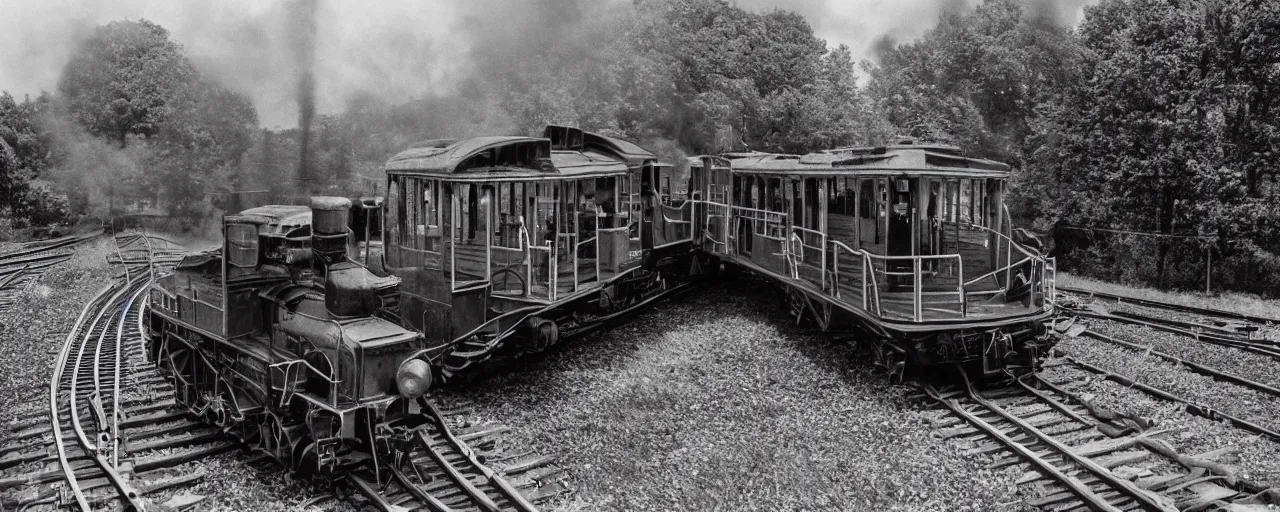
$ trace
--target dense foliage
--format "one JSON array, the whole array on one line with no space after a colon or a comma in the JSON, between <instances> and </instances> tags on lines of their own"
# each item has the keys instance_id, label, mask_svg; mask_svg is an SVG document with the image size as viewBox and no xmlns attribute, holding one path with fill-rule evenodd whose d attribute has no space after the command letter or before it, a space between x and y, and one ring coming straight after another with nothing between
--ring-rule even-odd
<instances>
[{"instance_id":1,"label":"dense foliage","mask_svg":"<svg viewBox=\"0 0 1280 512\"><path fill-rule=\"evenodd\" d=\"M1280 153L1276 114L1280 93L1280 4L1250 0L1206 0L1186 3L1167 0L1112 0L1090 9L1078 33L1086 62L1058 99L1040 106L1049 116L1037 134L1027 171L1036 185L1024 190L1037 206L1039 218L1059 224L1101 226L1174 235L1163 237L1101 236L1061 236L1068 259L1098 271L1102 276L1189 287L1204 284L1204 260L1215 257L1214 279L1234 288L1273 294L1279 289L1280 205L1276 202L1275 159ZM1118 260L1148 261L1148 265L1113 265Z\"/></svg>"},{"instance_id":2,"label":"dense foliage","mask_svg":"<svg viewBox=\"0 0 1280 512\"><path fill-rule=\"evenodd\" d=\"M260 130L252 103L201 75L163 28L145 21L114 22L99 28L67 65L55 94L22 100L0 95L0 195L7 200L2 216L44 222L70 210L110 209L118 200L163 207L183 218L197 219L231 190L259 190L256 200L282 200L300 192L375 193L384 159L417 141L487 134L537 134L545 123L569 124L636 140L678 164L684 155L749 149L793 153L847 145L884 143L898 134L957 144L978 155L1012 163L1015 171L1010 210L1018 224L1052 234L1062 266L1108 278L1184 287L1201 286L1208 254L1218 283L1254 291L1279 290L1280 211L1275 161L1280 143L1276 102L1280 100L1280 4L1255 0L1102 0L1072 29L1047 10L1014 0L986 0L970 11L944 13L934 27L915 41L879 40L874 58L859 71L847 47L829 48L802 16L783 10L749 12L722 0L644 0L609 6L538 0L510 16L473 20L469 71L456 77L457 91L393 104L372 93L350 97L343 113L315 115L307 132L308 191L298 191L303 129ZM38 181L51 177L71 198L60 202ZM1160 237L1074 229L1081 226L1168 235Z\"/></svg>"},{"instance_id":3,"label":"dense foliage","mask_svg":"<svg viewBox=\"0 0 1280 512\"><path fill-rule=\"evenodd\" d=\"M938 25L918 41L904 45L882 42L879 65L867 67L872 78L868 90L882 113L896 127L921 138L956 142L978 154L1016 165L1011 210L1018 221L1054 235L1061 266L1109 279L1188 288L1203 287L1208 263L1215 285L1271 294L1279 289L1280 209L1276 201L1275 159L1280 149L1276 116L1280 87L1280 4L1251 0L1107 0L1088 8L1078 29L1065 29L1009 0L988 0L969 14L944 14Z\"/></svg>"},{"instance_id":4,"label":"dense foliage","mask_svg":"<svg viewBox=\"0 0 1280 512\"><path fill-rule=\"evenodd\" d=\"M127 205L158 207L190 226L206 213L207 197L226 190L229 176L234 176L258 123L255 109L246 97L202 77L164 28L145 20L113 22L98 28L83 42L63 70L56 92L20 102L7 93L0 95L0 154L0 192L7 200L0 214L18 227L29 223L40 225L66 220L74 214L121 212ZM41 184L40 178L57 185L60 194Z\"/></svg>"}]
</instances>

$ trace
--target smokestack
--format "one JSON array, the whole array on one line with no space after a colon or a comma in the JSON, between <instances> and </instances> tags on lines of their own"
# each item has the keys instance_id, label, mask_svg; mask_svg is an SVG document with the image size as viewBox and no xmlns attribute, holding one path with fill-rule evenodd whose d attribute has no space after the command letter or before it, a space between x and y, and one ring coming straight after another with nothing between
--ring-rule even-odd
<instances>
[{"instance_id":1,"label":"smokestack","mask_svg":"<svg viewBox=\"0 0 1280 512\"><path fill-rule=\"evenodd\" d=\"M317 260L327 265L343 260L346 256L348 237L348 217L351 206L350 200L342 197L333 197L317 196L311 198L312 222L312 246Z\"/></svg>"},{"instance_id":2,"label":"smokestack","mask_svg":"<svg viewBox=\"0 0 1280 512\"><path fill-rule=\"evenodd\" d=\"M303 194L314 192L313 188L309 157L310 152L311 126L315 111L315 80L314 76L317 0L301 0L293 6L291 30L293 34L293 47L298 73L298 85L297 98L299 109L299 128L301 133L298 175L299 186Z\"/></svg>"}]
</instances>

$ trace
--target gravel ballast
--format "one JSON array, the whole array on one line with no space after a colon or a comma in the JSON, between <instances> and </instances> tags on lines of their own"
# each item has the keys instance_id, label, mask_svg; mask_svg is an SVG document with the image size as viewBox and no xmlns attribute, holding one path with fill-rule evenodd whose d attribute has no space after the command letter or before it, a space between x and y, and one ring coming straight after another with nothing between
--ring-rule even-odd
<instances>
[{"instance_id":1,"label":"gravel ballast","mask_svg":"<svg viewBox=\"0 0 1280 512\"><path fill-rule=\"evenodd\" d=\"M438 394L447 407L470 408L473 422L491 421L512 427L512 444L556 457L571 473L575 493L543 508L553 510L990 510L1018 502L1013 475L983 469L980 460L959 455L959 449L934 439L921 403L908 398L907 388L889 386L885 374L858 360L848 345L824 340L811 328L796 328L781 293L758 281L715 283L639 315L634 321L603 334L573 341L518 368Z\"/></svg>"},{"instance_id":2,"label":"gravel ballast","mask_svg":"<svg viewBox=\"0 0 1280 512\"><path fill-rule=\"evenodd\" d=\"M1193 455L1232 445L1240 450L1235 457L1244 477L1268 486L1280 486L1280 444L1225 423L1208 420L1188 413L1183 405L1161 400L1138 390L1117 384L1074 367L1060 366L1044 370L1042 377L1049 380L1061 379L1064 373L1074 377L1089 376L1089 384L1075 391L1107 408L1149 417L1157 422L1158 428L1183 428L1177 437L1179 453ZM1056 347L1067 355L1105 370L1174 394L1188 400L1259 424L1272 429L1280 428L1280 399L1187 371L1157 358L1090 338L1081 337L1061 341Z\"/></svg>"},{"instance_id":3,"label":"gravel ballast","mask_svg":"<svg viewBox=\"0 0 1280 512\"><path fill-rule=\"evenodd\" d=\"M111 282L114 272L106 263L106 256L114 247L109 239L100 239L85 244L68 260L50 269L17 298L10 309L0 313L0 365L5 371L0 374L0 424L7 425L19 415L37 411L48 411L47 392L53 361L65 342L65 336L88 301ZM7 427L0 430L0 445L13 434Z\"/></svg>"},{"instance_id":4,"label":"gravel ballast","mask_svg":"<svg viewBox=\"0 0 1280 512\"><path fill-rule=\"evenodd\" d=\"M1119 322L1092 319L1088 321L1091 330L1124 341L1150 347L1153 349L1190 362L1199 364L1275 387L1280 388L1280 373L1275 369L1280 362L1271 357L1233 348L1200 341L1190 337L1158 330L1147 327Z\"/></svg>"}]
</instances>

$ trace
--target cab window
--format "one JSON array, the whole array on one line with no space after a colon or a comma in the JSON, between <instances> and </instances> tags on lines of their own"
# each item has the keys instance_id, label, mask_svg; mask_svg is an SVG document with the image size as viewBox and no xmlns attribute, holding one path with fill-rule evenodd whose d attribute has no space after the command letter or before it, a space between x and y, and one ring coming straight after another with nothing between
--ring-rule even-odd
<instances>
[{"instance_id":1,"label":"cab window","mask_svg":"<svg viewBox=\"0 0 1280 512\"><path fill-rule=\"evenodd\" d=\"M251 268L257 266L258 248L257 229L255 225L245 224L228 224L226 237L228 248L228 263L233 266L244 268Z\"/></svg>"}]
</instances>

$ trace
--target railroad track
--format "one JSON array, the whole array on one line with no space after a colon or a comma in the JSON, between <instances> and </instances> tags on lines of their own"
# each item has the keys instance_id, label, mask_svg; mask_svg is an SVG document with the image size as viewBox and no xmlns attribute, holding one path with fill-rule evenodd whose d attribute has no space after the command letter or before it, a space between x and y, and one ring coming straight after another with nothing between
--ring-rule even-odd
<instances>
[{"instance_id":1,"label":"railroad track","mask_svg":"<svg viewBox=\"0 0 1280 512\"><path fill-rule=\"evenodd\" d=\"M1191 344L1202 344L1251 354L1263 357L1247 359L1257 364L1269 359L1273 362L1280 361L1280 343L1260 336L1258 320L1270 320L1225 312L1157 303L1126 307L1121 311L1107 311L1096 304L1086 304L1077 297L1066 296L1067 311L1076 317L1056 326L1057 330L1073 337L1080 336L1146 357L1151 357L1175 365L1181 369L1259 394L1280 397L1280 389L1271 384L1155 349L1155 345L1122 339L1108 329L1103 332L1078 320L1085 319L1096 322L1123 324L1169 333L1184 338ZM1055 348L1056 355L1077 368L1130 388L1136 389L1159 400L1182 405L1188 413L1211 420L1225 422L1235 427L1280 443L1280 426L1267 420L1266 415L1253 414L1227 402L1229 411L1215 405L1210 397L1201 396L1199 400L1182 396L1173 390L1141 381L1134 375L1123 375L1094 364L1088 360L1064 354ZM1165 316L1170 312L1199 315L1217 314L1198 321ZM1140 300L1129 297L1103 296L1107 300L1115 300L1120 304ZM1192 357L1203 358L1205 353L1192 348L1189 353ZM1253 370L1235 364L1237 370L1257 375ZM1181 351L1176 343L1169 346L1170 350ZM1225 323L1215 319L1228 319L1231 323ZM1157 306L1174 306L1161 310Z\"/></svg>"},{"instance_id":2,"label":"railroad track","mask_svg":"<svg viewBox=\"0 0 1280 512\"><path fill-rule=\"evenodd\" d=\"M1161 438L1178 432L1150 429L1149 423L1098 410L1068 390L1074 382L1051 383L1031 374L1015 380L1014 384L981 393L965 377L963 386L939 389L925 384L924 393L952 415L937 421L942 437L967 445L971 454L991 457L990 469L1018 466L1025 471L1017 483L1028 507L1047 510L1158 511L1181 511L1201 507L1252 503L1264 489L1238 479L1232 469L1215 461L1221 451L1186 457Z\"/></svg>"},{"instance_id":3,"label":"railroad track","mask_svg":"<svg viewBox=\"0 0 1280 512\"><path fill-rule=\"evenodd\" d=\"M57 357L45 399L46 409L22 414L9 427L12 433L5 447L0 450L0 504L5 509L53 509L70 506L86 510L114 504L142 510L167 490L192 484L206 476L199 472L181 471L179 466L194 459L235 448L237 443L187 417L171 399L172 387L144 360L141 334L141 313L152 268L150 264L135 264L123 268L125 276L107 286L87 303L65 339ZM187 495L165 502L167 508L180 509L197 502Z\"/></svg>"},{"instance_id":4,"label":"railroad track","mask_svg":"<svg viewBox=\"0 0 1280 512\"><path fill-rule=\"evenodd\" d=\"M419 399L427 420L407 441L412 447L406 460L380 468L363 468L347 475L346 479L368 503L380 510L394 512L413 510L447 511L528 512L536 510L535 503L568 491L563 482L565 471L550 458L529 453L502 454L494 438L507 430L503 427L488 425L466 426L456 432L446 415L441 413L428 399ZM384 484L378 486L379 477Z\"/></svg>"},{"instance_id":5,"label":"railroad track","mask_svg":"<svg viewBox=\"0 0 1280 512\"><path fill-rule=\"evenodd\" d=\"M1064 353L1055 347L1054 356L1079 369L1124 386L1135 389L1160 400L1183 405L1188 413L1215 421L1223 421L1243 430L1262 436L1276 442L1280 442L1280 425L1264 425L1222 410L1212 404L1201 403L1173 392L1106 369ZM1150 356L1175 365L1194 373L1265 395L1280 397L1280 388L1206 365L1187 360L1151 347L1102 333L1072 321L1074 329L1068 335L1086 337L1145 357Z\"/></svg>"},{"instance_id":6,"label":"railroad track","mask_svg":"<svg viewBox=\"0 0 1280 512\"><path fill-rule=\"evenodd\" d=\"M73 236L51 241L36 242L25 245L19 250L0 254L0 311L7 310L20 295L39 279L44 272L56 265L70 259L76 245L95 238L100 235L89 235Z\"/></svg>"},{"instance_id":7,"label":"railroad track","mask_svg":"<svg viewBox=\"0 0 1280 512\"><path fill-rule=\"evenodd\" d=\"M1150 308L1216 318L1248 322L1259 324L1269 324L1280 325L1280 319L1266 317L1210 308L1204 308L1147 299L1126 295L1114 294L1058 285L1055 289L1060 292L1067 292L1075 295L1107 300L1112 302L1133 304Z\"/></svg>"}]
</instances>

